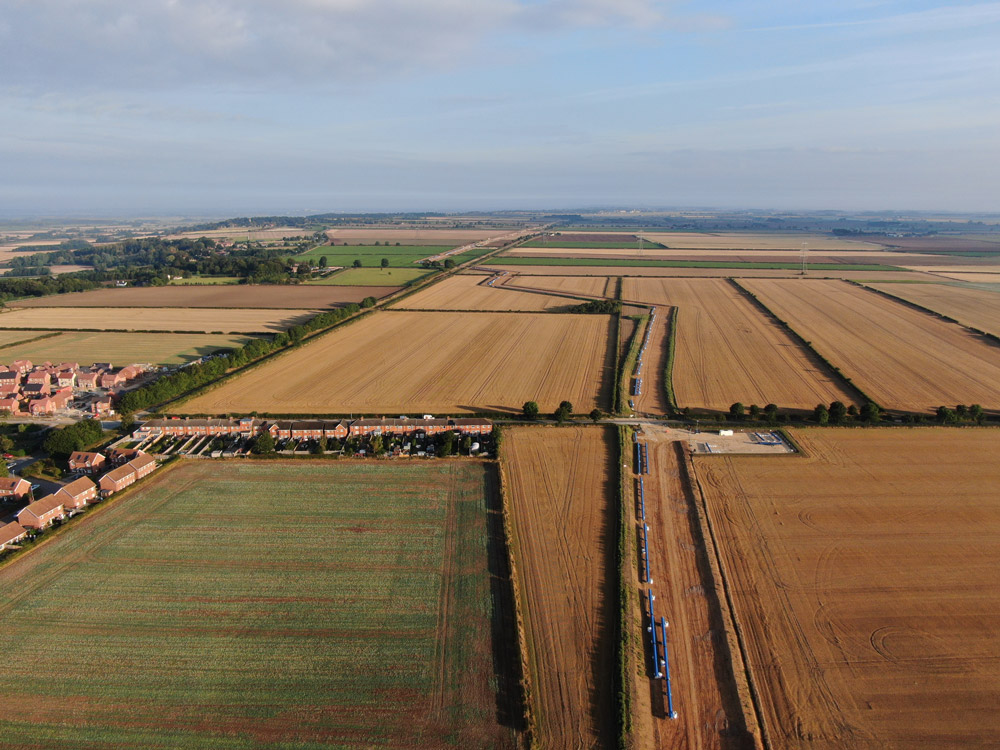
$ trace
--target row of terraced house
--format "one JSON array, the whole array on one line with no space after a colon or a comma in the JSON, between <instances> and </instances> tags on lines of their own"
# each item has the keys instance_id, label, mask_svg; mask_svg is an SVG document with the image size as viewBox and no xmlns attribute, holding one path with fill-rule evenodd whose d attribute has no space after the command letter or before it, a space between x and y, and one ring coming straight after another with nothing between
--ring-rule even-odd
<instances>
[{"instance_id":1,"label":"row of terraced house","mask_svg":"<svg viewBox=\"0 0 1000 750\"><path fill-rule=\"evenodd\" d=\"M479 436L491 434L494 426L489 420L478 418L411 418L402 417L347 420L262 420L254 418L212 419L184 418L171 418L146 421L134 434L138 437L166 435L176 437L208 436L253 437L266 431L275 439L338 439L382 435L435 435L450 431L466 435Z\"/></svg>"},{"instance_id":2,"label":"row of terraced house","mask_svg":"<svg viewBox=\"0 0 1000 750\"><path fill-rule=\"evenodd\" d=\"M82 476L51 494L29 503L16 514L17 521L0 526L0 552L24 539L32 529L41 530L77 512L99 498L105 498L127 487L153 472L157 467L155 459L142 451L112 449L102 453L74 451L69 460L70 469L79 473L96 474L109 467L115 467L104 473L96 483L89 476ZM14 476L0 481L0 496L21 499L30 498L30 484L25 480Z\"/></svg>"},{"instance_id":3,"label":"row of terraced house","mask_svg":"<svg viewBox=\"0 0 1000 750\"><path fill-rule=\"evenodd\" d=\"M75 362L33 364L30 360L17 360L8 365L0 365L0 412L7 412L12 416L30 415L35 416L50 414L65 408L76 393L82 391L93 391L100 388L110 391L125 385L139 377L148 369L147 365L133 364L117 370L109 363L96 363L88 367L82 367ZM94 399L90 406L94 416L113 415L111 396Z\"/></svg>"}]
</instances>

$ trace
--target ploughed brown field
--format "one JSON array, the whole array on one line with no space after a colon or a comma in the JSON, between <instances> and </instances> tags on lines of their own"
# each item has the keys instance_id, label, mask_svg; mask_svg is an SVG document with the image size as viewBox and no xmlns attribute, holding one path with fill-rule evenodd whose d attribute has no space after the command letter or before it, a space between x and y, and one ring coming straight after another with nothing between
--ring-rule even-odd
<instances>
[{"instance_id":1,"label":"ploughed brown field","mask_svg":"<svg viewBox=\"0 0 1000 750\"><path fill-rule=\"evenodd\" d=\"M614 600L615 596L614 533L614 435L611 428L585 427L522 428L509 428L504 435L503 462L512 531L511 549L526 640L532 712L539 746L555 750L614 746Z\"/></svg>"},{"instance_id":2,"label":"ploughed brown field","mask_svg":"<svg viewBox=\"0 0 1000 750\"><path fill-rule=\"evenodd\" d=\"M318 311L262 309L217 309L213 310L172 308L77 308L59 307L47 308L31 307L0 313L0 329L22 328L27 329L94 330L205 332L238 333L279 332L303 322L316 315Z\"/></svg>"},{"instance_id":3,"label":"ploughed brown field","mask_svg":"<svg viewBox=\"0 0 1000 750\"><path fill-rule=\"evenodd\" d=\"M661 306L660 314L665 320L666 306L677 306L675 357L672 376L677 406L725 411L735 402L763 406L771 402L785 408L807 409L836 400L852 403L851 395L817 358L796 342L728 282L720 279L644 279L624 278L623 299ZM651 386L654 373L649 372L643 384Z\"/></svg>"},{"instance_id":4,"label":"ploughed brown field","mask_svg":"<svg viewBox=\"0 0 1000 750\"><path fill-rule=\"evenodd\" d=\"M767 732L774 748L946 748L995 746L1000 732L1000 642L995 628L1000 596L996 581L1000 560L1000 431L989 429L916 428L908 430L806 430L793 432L807 456L771 457L700 456L693 459L714 528Z\"/></svg>"},{"instance_id":5,"label":"ploughed brown field","mask_svg":"<svg viewBox=\"0 0 1000 750\"><path fill-rule=\"evenodd\" d=\"M540 290L582 295L588 297L614 297L616 281L614 277L564 276L548 276L540 277L516 275L504 277L502 284L508 287L522 287Z\"/></svg>"},{"instance_id":6,"label":"ploughed brown field","mask_svg":"<svg viewBox=\"0 0 1000 750\"><path fill-rule=\"evenodd\" d=\"M960 326L886 298L869 290L838 281L772 280L745 280L740 283L755 293L764 304L812 344L818 352L835 365L883 407L911 411L932 411L939 406L978 403L991 410L1000 407L1000 347Z\"/></svg>"},{"instance_id":7,"label":"ploughed brown field","mask_svg":"<svg viewBox=\"0 0 1000 750\"><path fill-rule=\"evenodd\" d=\"M597 407L608 411L613 380L613 342L610 338L610 316L515 313L470 313L393 311L376 313L319 337L179 406L175 411L197 413L346 414L393 415L427 413L443 415L481 411L519 412L524 401L535 400L543 411L552 412L562 400L571 400L577 413L586 413Z\"/></svg>"},{"instance_id":8,"label":"ploughed brown field","mask_svg":"<svg viewBox=\"0 0 1000 750\"><path fill-rule=\"evenodd\" d=\"M465 310L488 311L540 311L566 309L582 301L568 298L506 289L499 286L487 286L486 282L493 277L489 275L454 275L432 285L394 304L393 308L419 310Z\"/></svg>"},{"instance_id":9,"label":"ploughed brown field","mask_svg":"<svg viewBox=\"0 0 1000 750\"><path fill-rule=\"evenodd\" d=\"M400 287L370 287L291 285L194 285L188 286L110 288L11 301L8 307L153 307L311 309L326 308L361 301L369 295L379 298L396 291Z\"/></svg>"},{"instance_id":10,"label":"ploughed brown field","mask_svg":"<svg viewBox=\"0 0 1000 750\"><path fill-rule=\"evenodd\" d=\"M904 250L921 252L936 253L1000 252L1000 238L995 236L989 237L946 237L936 236L934 237L895 238L886 238L885 243L890 246Z\"/></svg>"},{"instance_id":11,"label":"ploughed brown field","mask_svg":"<svg viewBox=\"0 0 1000 750\"><path fill-rule=\"evenodd\" d=\"M811 234L798 234L787 232L774 233L734 232L705 233L691 232L642 232L641 237L663 244L669 248L694 249L800 250L805 242L808 251L819 250L881 250L884 246L879 242L871 242Z\"/></svg>"},{"instance_id":12,"label":"ploughed brown field","mask_svg":"<svg viewBox=\"0 0 1000 750\"><path fill-rule=\"evenodd\" d=\"M952 318L958 322L1000 336L1000 293L945 284L871 284L870 286L900 298L917 304Z\"/></svg>"},{"instance_id":13,"label":"ploughed brown field","mask_svg":"<svg viewBox=\"0 0 1000 750\"><path fill-rule=\"evenodd\" d=\"M656 426L646 425L640 438L647 444L651 472L643 477L652 584L644 581L644 565L641 559L627 573L627 584L639 599L637 608L643 612L643 626L648 623L645 593L651 589L655 597L655 615L666 618L673 704L678 719L669 718L665 682L651 675L652 654L648 635L635 640L633 652L636 748L694 748L728 750L752 750L754 743L748 729L731 660L719 599L699 525L695 497L688 479L688 460L681 443L675 443ZM637 520L629 526L636 550L641 549L641 522L638 503L632 500L637 477L630 477L628 502L636 507L629 515ZM744 683L743 691L747 701L749 696Z\"/></svg>"}]
</instances>

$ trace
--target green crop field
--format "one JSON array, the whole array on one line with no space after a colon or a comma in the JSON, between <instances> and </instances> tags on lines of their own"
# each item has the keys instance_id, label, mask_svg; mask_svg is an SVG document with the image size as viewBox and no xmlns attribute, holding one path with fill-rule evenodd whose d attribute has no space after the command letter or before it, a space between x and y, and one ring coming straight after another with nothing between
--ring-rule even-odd
<instances>
[{"instance_id":1,"label":"green crop field","mask_svg":"<svg viewBox=\"0 0 1000 750\"><path fill-rule=\"evenodd\" d=\"M379 267L382 258L388 259L390 267L412 267L421 260L452 250L453 246L393 246L389 245L379 246L319 246L295 257L299 259L306 259L317 265L321 256L327 256L328 266L343 266L350 267L356 259L362 260L363 267ZM490 248L478 248L453 256L457 264L490 252Z\"/></svg>"},{"instance_id":2,"label":"green crop field","mask_svg":"<svg viewBox=\"0 0 1000 750\"><path fill-rule=\"evenodd\" d=\"M418 267L412 268L366 268L349 268L335 273L328 277L307 282L311 284L342 286L402 286L426 276L434 271Z\"/></svg>"},{"instance_id":3,"label":"green crop field","mask_svg":"<svg viewBox=\"0 0 1000 750\"><path fill-rule=\"evenodd\" d=\"M494 674L490 561L497 488L492 466L476 462L189 461L163 472L148 485L81 520L48 543L0 569L0 646L12 667L0 690L0 735L3 747L227 748L514 747L513 729L498 722L497 686L507 682Z\"/></svg>"},{"instance_id":4,"label":"green crop field","mask_svg":"<svg viewBox=\"0 0 1000 750\"><path fill-rule=\"evenodd\" d=\"M800 270L800 263L764 262L663 260L659 259L644 259L544 257L511 257L503 255L492 261L506 265L563 266L633 267L694 268ZM854 264L808 263L808 270L853 271L907 271L907 269L889 265L875 264Z\"/></svg>"}]
</instances>

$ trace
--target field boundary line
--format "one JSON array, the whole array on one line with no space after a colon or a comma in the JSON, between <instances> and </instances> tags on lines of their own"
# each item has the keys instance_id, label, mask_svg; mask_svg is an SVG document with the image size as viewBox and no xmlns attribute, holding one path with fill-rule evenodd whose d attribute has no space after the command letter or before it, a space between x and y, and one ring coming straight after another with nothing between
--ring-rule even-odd
<instances>
[{"instance_id":1,"label":"field boundary line","mask_svg":"<svg viewBox=\"0 0 1000 750\"><path fill-rule=\"evenodd\" d=\"M678 410L678 406L672 380L675 356L677 333L677 319L680 309L676 306L671 306L666 318L666 349L663 375L660 384L663 389L668 409L675 414Z\"/></svg>"},{"instance_id":2,"label":"field boundary line","mask_svg":"<svg viewBox=\"0 0 1000 750\"><path fill-rule=\"evenodd\" d=\"M646 313L634 317L638 318L636 326L629 341L625 356L622 360L616 378L616 392L614 401L615 413L624 414L624 405L627 401L626 389L632 376L631 374L637 361L640 343L643 339L650 320L649 309L648 305L642 305L648 309Z\"/></svg>"},{"instance_id":3,"label":"field boundary line","mask_svg":"<svg viewBox=\"0 0 1000 750\"><path fill-rule=\"evenodd\" d=\"M820 364L828 370L830 374L844 386L849 393L854 393L861 398L861 403L868 402L878 405L882 412L886 411L868 394L859 387L851 378L846 375L833 363L817 351L810 342L795 330L792 326L777 315L750 290L745 287L735 278L729 276L726 280L742 295L746 298L756 307L788 333L791 338Z\"/></svg>"},{"instance_id":4,"label":"field boundary line","mask_svg":"<svg viewBox=\"0 0 1000 750\"><path fill-rule=\"evenodd\" d=\"M537 748L536 715L537 707L532 689L530 637L524 614L525 604L520 572L516 562L517 532L510 506L507 476L502 457L502 437L497 442L497 457L496 462L499 480L499 490L504 531L506 537L512 587L514 595L514 605L521 671L520 679L523 698L525 727L523 746L528 750Z\"/></svg>"},{"instance_id":5,"label":"field boundary line","mask_svg":"<svg viewBox=\"0 0 1000 750\"><path fill-rule=\"evenodd\" d=\"M52 331L52 332L26 339L4 344L0 344L0 349L23 345L36 342L42 340L55 337L62 335L65 331ZM21 329L4 329L7 330L23 330ZM36 329L40 331L44 329Z\"/></svg>"},{"instance_id":6,"label":"field boundary line","mask_svg":"<svg viewBox=\"0 0 1000 750\"><path fill-rule=\"evenodd\" d=\"M723 623L730 623L725 629L726 640L732 662L738 655L740 670L734 662L732 668L748 731L754 738L755 749L774 750L765 720L759 692L749 660L748 650L723 560L714 525L703 488L692 456L678 443L676 449L681 453L679 463L686 471L691 487L701 499L701 504L695 503L698 522L713 577L713 585L717 588L721 586L724 596L717 597L722 614ZM738 677L742 674L745 682Z\"/></svg>"}]
</instances>

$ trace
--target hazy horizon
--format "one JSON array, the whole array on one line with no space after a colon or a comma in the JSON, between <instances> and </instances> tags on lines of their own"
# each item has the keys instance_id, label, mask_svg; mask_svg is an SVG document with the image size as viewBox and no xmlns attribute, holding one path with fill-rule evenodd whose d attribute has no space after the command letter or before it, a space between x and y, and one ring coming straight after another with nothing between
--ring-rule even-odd
<instances>
[{"instance_id":1,"label":"hazy horizon","mask_svg":"<svg viewBox=\"0 0 1000 750\"><path fill-rule=\"evenodd\" d=\"M398 0L215 1L118 0L69 6L56 0L12 3L0 21L1 137L0 216L220 216L285 213L571 209L589 205L633 207L702 206L725 210L994 212L1000 204L1000 109L995 82L1000 79L1000 3L852 1L818 9L791 2L666 3L649 0L427 0L416 5Z\"/></svg>"}]
</instances>

